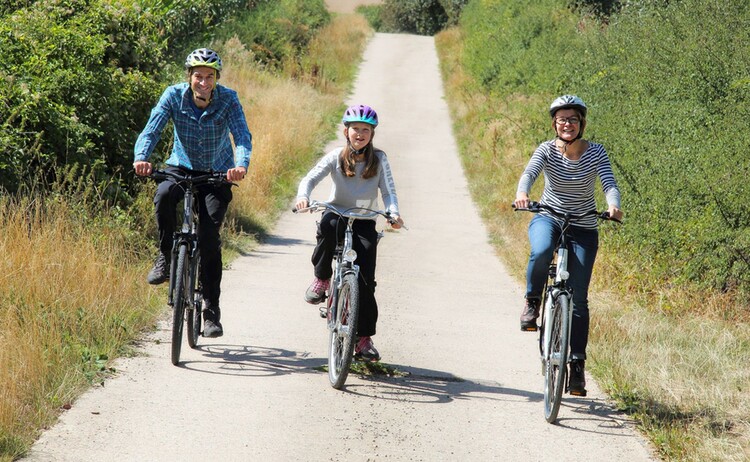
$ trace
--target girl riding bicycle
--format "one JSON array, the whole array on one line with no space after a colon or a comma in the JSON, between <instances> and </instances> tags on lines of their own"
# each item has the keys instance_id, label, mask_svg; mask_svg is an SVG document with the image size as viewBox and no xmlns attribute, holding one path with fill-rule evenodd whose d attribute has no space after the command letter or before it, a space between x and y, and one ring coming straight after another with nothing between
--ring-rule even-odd
<instances>
[{"instance_id":1,"label":"girl riding bicycle","mask_svg":"<svg viewBox=\"0 0 750 462\"><path fill-rule=\"evenodd\" d=\"M372 142L379 117L371 107L364 105L356 105L348 108L342 118L346 145L329 152L308 172L299 185L296 204L297 211L308 207L311 192L321 180L330 175L333 181L333 187L327 202L342 209L358 206L375 209L380 191L386 210L390 212L395 222L391 226L397 230L404 222L399 216L398 203L394 180L386 154L381 150L374 148ZM355 358L372 361L380 360L380 356L371 339L376 332L378 309L374 294L376 284L375 274L378 234L375 227L375 219L356 220L353 226L354 236L353 248L357 253L356 263L360 268L360 310L357 335L359 340L355 348ZM337 243L342 238L346 222L334 213L328 212L321 217L316 235L317 243L312 256L315 278L305 294L305 300L312 304L318 304L325 298L332 274L332 262Z\"/></svg>"},{"instance_id":2,"label":"girl riding bicycle","mask_svg":"<svg viewBox=\"0 0 750 462\"><path fill-rule=\"evenodd\" d=\"M514 204L518 208L527 208L530 202L528 193L540 173L544 173L544 188L540 202L560 212L577 214L597 209L594 194L595 180L599 177L608 205L608 212L612 218L621 219L620 195L606 150L602 145L582 139L586 123L587 107L581 99L573 95L564 95L554 100L549 109L556 138L540 144L533 154L520 179ZM570 239L569 284L573 291L573 314L570 341L570 394L582 396L586 394L584 369L589 328L588 289L598 247L598 223L595 215L575 223L567 229ZM521 315L521 329L525 331L537 331L536 321L539 316L541 298L553 253L561 231L560 219L543 210L530 221L528 232L531 249L527 269L526 303Z\"/></svg>"}]
</instances>

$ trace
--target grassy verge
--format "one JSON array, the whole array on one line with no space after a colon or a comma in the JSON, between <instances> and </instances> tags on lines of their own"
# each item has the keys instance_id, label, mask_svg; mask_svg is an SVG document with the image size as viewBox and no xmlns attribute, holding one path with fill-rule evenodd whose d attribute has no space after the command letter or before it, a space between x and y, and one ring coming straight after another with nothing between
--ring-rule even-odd
<instances>
[{"instance_id":1,"label":"grassy verge","mask_svg":"<svg viewBox=\"0 0 750 462\"><path fill-rule=\"evenodd\" d=\"M750 327L746 320L724 316L727 307L742 303L731 294L714 294L684 287L664 287L657 290L640 290L644 261L637 265L606 249L618 231L613 227L602 226L600 251L592 285L592 317L589 366L599 384L615 399L622 410L631 414L665 460L696 461L750 461L750 368L744 359L750 357ZM514 215L510 208L518 178L536 145L530 143L528 134L548 125L544 110L550 102L536 97L519 96L499 98L478 89L460 66L463 36L460 29L450 29L436 36L446 92L454 120L454 129L473 197L482 212L496 250L514 277L523 280L528 252L526 229L529 217ZM596 125L587 128L595 133Z\"/></svg>"},{"instance_id":2,"label":"grassy verge","mask_svg":"<svg viewBox=\"0 0 750 462\"><path fill-rule=\"evenodd\" d=\"M140 209L135 217L116 210L93 214L81 197L65 199L65 194L41 199L0 197L0 253L3 267L0 276L0 313L4 322L0 350L0 461L9 461L25 454L42 429L52 424L60 412L83 391L112 372L112 360L129 352L133 341L152 328L165 307L165 289L148 287L144 278L151 261L142 261L145 228L152 225L151 194L146 187L133 210ZM352 83L358 61L371 30L361 17L340 17L322 31L308 52L308 59L290 76L264 71L236 39L215 45L230 64L222 75L223 83L238 90L254 136L255 147L249 177L235 193L225 238L235 252L247 250L247 232L262 234L292 197L298 177L318 158L325 142L333 136L344 98Z\"/></svg>"}]
</instances>

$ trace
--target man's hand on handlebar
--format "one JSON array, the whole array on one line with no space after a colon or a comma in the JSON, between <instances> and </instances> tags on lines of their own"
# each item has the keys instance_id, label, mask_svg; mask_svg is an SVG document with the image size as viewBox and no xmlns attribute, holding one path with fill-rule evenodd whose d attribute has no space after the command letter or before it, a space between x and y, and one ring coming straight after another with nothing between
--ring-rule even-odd
<instances>
[{"instance_id":1,"label":"man's hand on handlebar","mask_svg":"<svg viewBox=\"0 0 750 462\"><path fill-rule=\"evenodd\" d=\"M136 175L141 176L149 176L152 172L152 164L146 161L136 161L133 165Z\"/></svg>"},{"instance_id":2,"label":"man's hand on handlebar","mask_svg":"<svg viewBox=\"0 0 750 462\"><path fill-rule=\"evenodd\" d=\"M227 181L234 182L243 180L248 170L244 167L236 167L231 169L227 170Z\"/></svg>"}]
</instances>

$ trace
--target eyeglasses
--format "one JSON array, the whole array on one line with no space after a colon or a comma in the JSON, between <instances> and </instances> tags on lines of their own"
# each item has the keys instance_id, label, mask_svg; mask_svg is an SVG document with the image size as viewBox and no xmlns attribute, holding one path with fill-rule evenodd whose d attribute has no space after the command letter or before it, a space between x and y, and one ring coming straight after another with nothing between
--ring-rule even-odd
<instances>
[{"instance_id":1,"label":"eyeglasses","mask_svg":"<svg viewBox=\"0 0 750 462\"><path fill-rule=\"evenodd\" d=\"M572 125L576 125L580 123L580 119L577 117L557 117L556 116L555 121L558 125L564 125L568 123Z\"/></svg>"}]
</instances>

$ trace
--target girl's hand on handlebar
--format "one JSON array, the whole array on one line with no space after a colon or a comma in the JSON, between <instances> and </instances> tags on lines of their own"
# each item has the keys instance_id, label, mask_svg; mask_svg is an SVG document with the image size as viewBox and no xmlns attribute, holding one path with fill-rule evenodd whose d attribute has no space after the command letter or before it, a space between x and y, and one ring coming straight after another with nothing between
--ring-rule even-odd
<instances>
[{"instance_id":1,"label":"girl's hand on handlebar","mask_svg":"<svg viewBox=\"0 0 750 462\"><path fill-rule=\"evenodd\" d=\"M394 229L400 229L404 225L404 221L403 220L400 216L396 215L392 215L390 218L389 222L390 226Z\"/></svg>"},{"instance_id":2,"label":"girl's hand on handlebar","mask_svg":"<svg viewBox=\"0 0 750 462\"><path fill-rule=\"evenodd\" d=\"M309 201L305 198L299 198L296 203L295 205L295 209L298 210L298 211L309 207Z\"/></svg>"},{"instance_id":3,"label":"girl's hand on handlebar","mask_svg":"<svg viewBox=\"0 0 750 462\"><path fill-rule=\"evenodd\" d=\"M243 167L236 167L231 169L227 170L227 180L231 182L240 181L244 178L247 172L247 169Z\"/></svg>"},{"instance_id":4,"label":"girl's hand on handlebar","mask_svg":"<svg viewBox=\"0 0 750 462\"><path fill-rule=\"evenodd\" d=\"M133 165L136 175L141 176L149 176L152 172L152 164L148 162L144 161L136 161Z\"/></svg>"}]
</instances>

